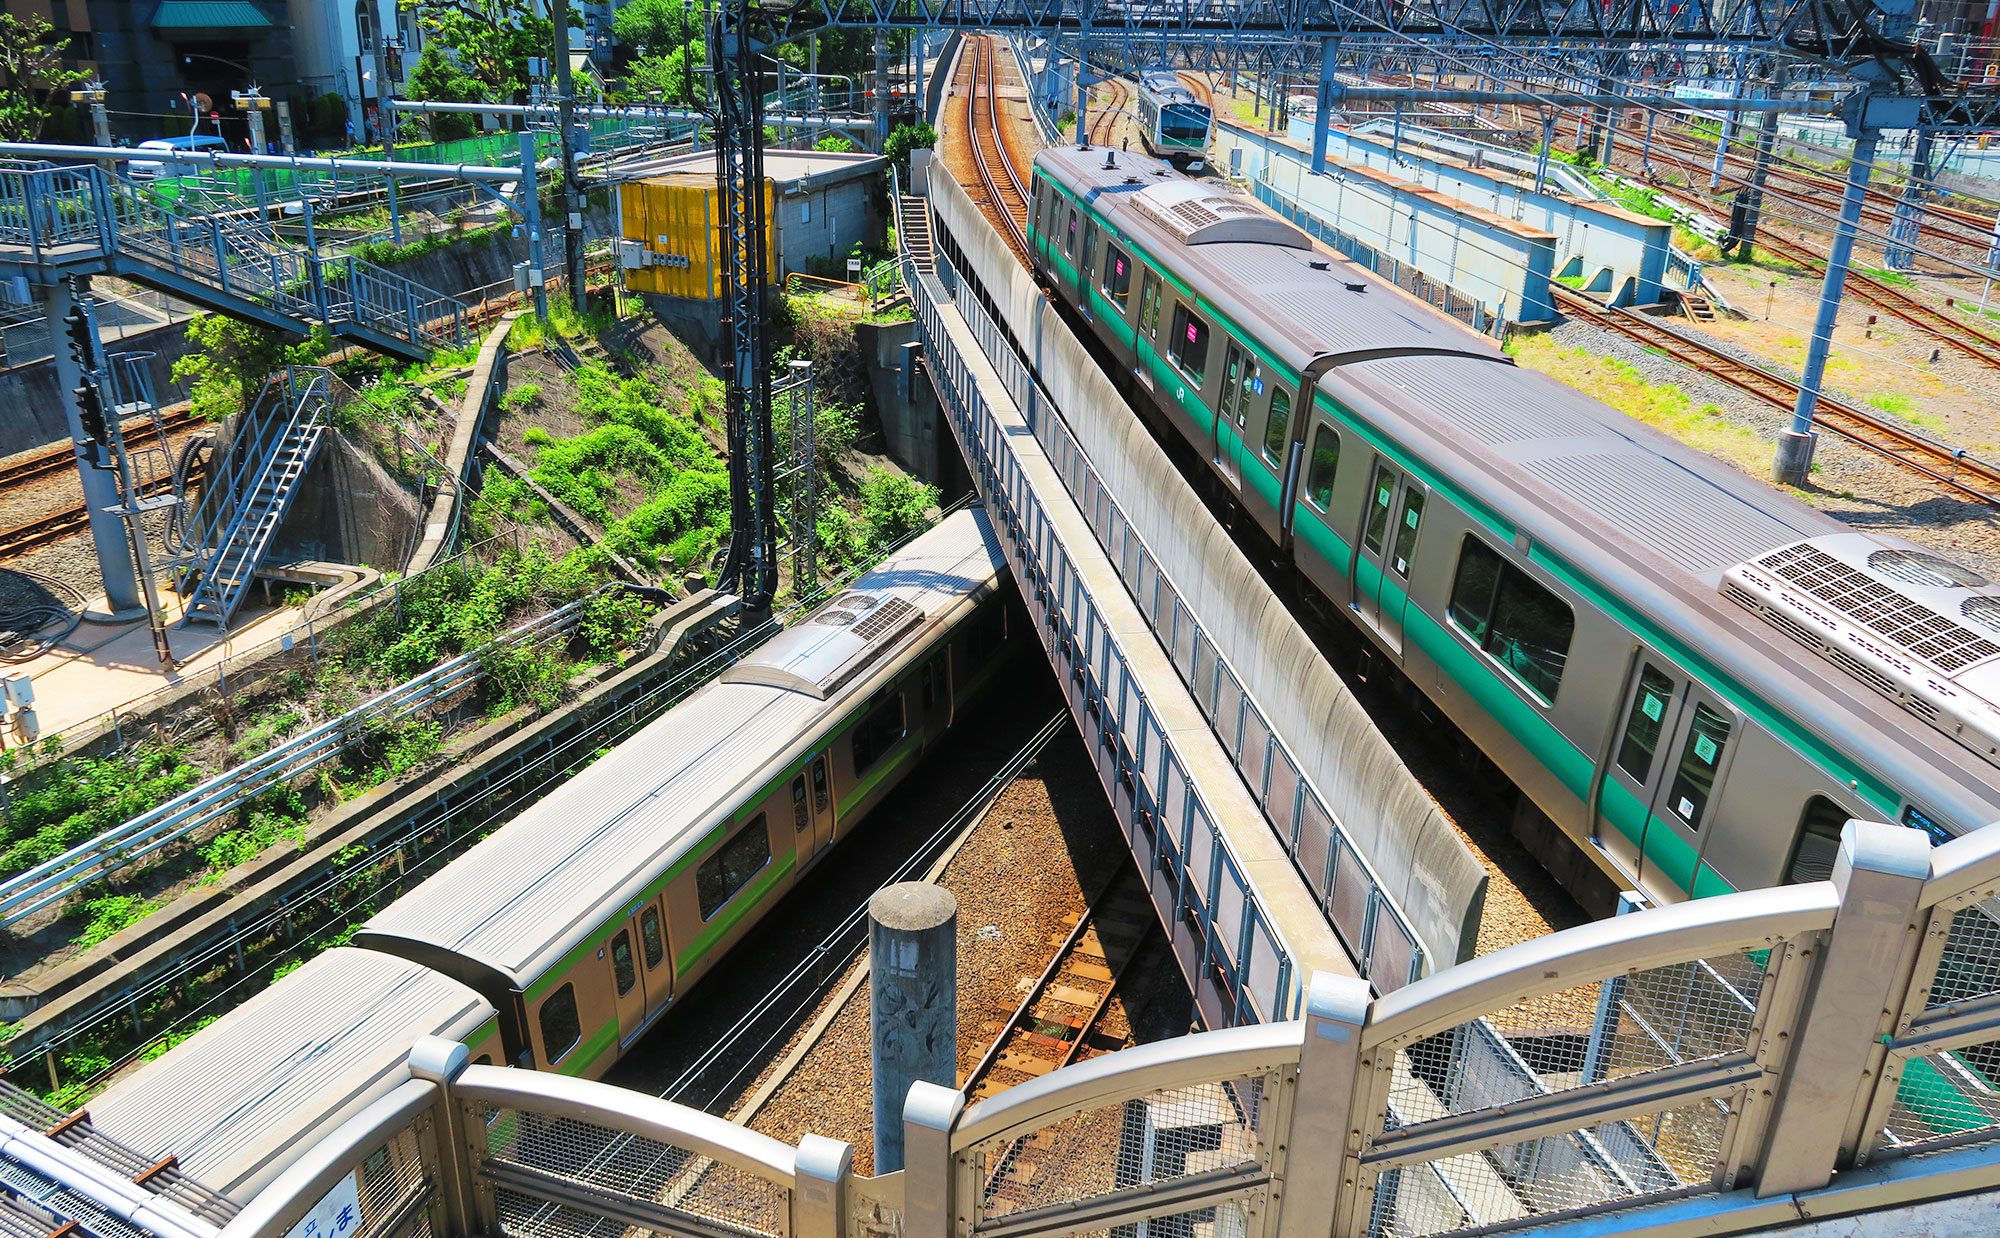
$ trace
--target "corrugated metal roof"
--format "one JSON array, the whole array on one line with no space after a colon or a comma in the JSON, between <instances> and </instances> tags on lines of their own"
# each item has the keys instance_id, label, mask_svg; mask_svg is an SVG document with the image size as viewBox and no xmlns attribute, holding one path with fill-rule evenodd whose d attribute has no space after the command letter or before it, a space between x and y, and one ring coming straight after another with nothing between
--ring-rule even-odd
<instances>
[{"instance_id":1,"label":"corrugated metal roof","mask_svg":"<svg viewBox=\"0 0 2000 1238\"><path fill-rule=\"evenodd\" d=\"M150 23L154 29L272 28L274 24L270 17L248 0L162 0Z\"/></svg>"}]
</instances>

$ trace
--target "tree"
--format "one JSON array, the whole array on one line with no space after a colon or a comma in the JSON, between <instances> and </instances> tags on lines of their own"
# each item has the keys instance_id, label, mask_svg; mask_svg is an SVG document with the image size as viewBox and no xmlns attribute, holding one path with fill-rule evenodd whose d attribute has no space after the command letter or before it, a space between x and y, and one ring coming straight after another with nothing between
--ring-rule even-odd
<instances>
[{"instance_id":1,"label":"tree","mask_svg":"<svg viewBox=\"0 0 2000 1238\"><path fill-rule=\"evenodd\" d=\"M185 337L195 348L172 364L172 379L189 384L191 406L198 415L215 422L249 408L269 375L285 366L315 363L329 351L332 343L323 328L315 327L312 335L305 337L215 314L200 314L190 321Z\"/></svg>"},{"instance_id":2,"label":"tree","mask_svg":"<svg viewBox=\"0 0 2000 1238\"><path fill-rule=\"evenodd\" d=\"M638 55L665 55L703 37L698 18L682 0L632 0L616 12L613 23L613 33L620 45Z\"/></svg>"},{"instance_id":3,"label":"tree","mask_svg":"<svg viewBox=\"0 0 2000 1238\"><path fill-rule=\"evenodd\" d=\"M10 141L38 141L53 109L48 105L55 95L90 76L82 70L65 67L62 61L70 40L54 38L54 28L46 19L34 15L24 22L9 14L0 11L0 138Z\"/></svg>"},{"instance_id":4,"label":"tree","mask_svg":"<svg viewBox=\"0 0 2000 1238\"><path fill-rule=\"evenodd\" d=\"M890 133L884 145L884 153L905 179L906 183L910 173L908 154L910 150L918 148L934 148L938 140L938 133L927 121L914 124L899 125Z\"/></svg>"},{"instance_id":5,"label":"tree","mask_svg":"<svg viewBox=\"0 0 2000 1238\"><path fill-rule=\"evenodd\" d=\"M647 102L656 91L664 104L702 101L689 70L690 57L697 68L706 63L706 43L698 40L683 45L665 54L646 54L633 61L623 80L624 94L631 103Z\"/></svg>"},{"instance_id":6,"label":"tree","mask_svg":"<svg viewBox=\"0 0 2000 1238\"><path fill-rule=\"evenodd\" d=\"M433 41L424 47L408 78L407 89L410 98L427 101L468 102L480 97L480 84L447 56L439 42ZM447 113L424 113L423 118L432 141L444 141L471 136L476 130L475 117L469 114Z\"/></svg>"},{"instance_id":7,"label":"tree","mask_svg":"<svg viewBox=\"0 0 2000 1238\"><path fill-rule=\"evenodd\" d=\"M512 102L527 89L528 58L553 54L553 25L549 19L535 15L531 0L404 0L404 7L414 13L427 35L425 54L436 44L450 50L440 55L474 83L479 101ZM463 85L454 79L440 79L439 85Z\"/></svg>"},{"instance_id":8,"label":"tree","mask_svg":"<svg viewBox=\"0 0 2000 1238\"><path fill-rule=\"evenodd\" d=\"M874 550L883 550L929 524L928 514L938 501L939 493L935 487L920 483L904 474L876 466L865 478L861 487L862 520L867 544Z\"/></svg>"},{"instance_id":9,"label":"tree","mask_svg":"<svg viewBox=\"0 0 2000 1238\"><path fill-rule=\"evenodd\" d=\"M816 151L831 153L850 153L859 149L855 142L843 135L837 133L824 135L813 145Z\"/></svg>"}]
</instances>

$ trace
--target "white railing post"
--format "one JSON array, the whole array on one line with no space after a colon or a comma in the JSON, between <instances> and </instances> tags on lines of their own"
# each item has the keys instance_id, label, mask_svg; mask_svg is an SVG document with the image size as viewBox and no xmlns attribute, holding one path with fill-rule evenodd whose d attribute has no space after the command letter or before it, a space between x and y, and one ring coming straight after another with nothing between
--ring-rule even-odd
<instances>
[{"instance_id":1,"label":"white railing post","mask_svg":"<svg viewBox=\"0 0 2000 1238\"><path fill-rule=\"evenodd\" d=\"M436 1036L423 1036L413 1045L408 1058L411 1077L436 1083L438 1089L433 1128L436 1154L436 1189L444 1210L448 1233L436 1238L455 1238L475 1232L471 1185L477 1171L463 1126L462 1113L452 1087L471 1059L464 1044Z\"/></svg>"},{"instance_id":2,"label":"white railing post","mask_svg":"<svg viewBox=\"0 0 2000 1238\"><path fill-rule=\"evenodd\" d=\"M840 1238L846 1228L845 1189L853 1154L851 1144L808 1133L800 1140L797 1149L790 1238Z\"/></svg>"},{"instance_id":3,"label":"white railing post","mask_svg":"<svg viewBox=\"0 0 2000 1238\"><path fill-rule=\"evenodd\" d=\"M1859 1131L1883 1064L1882 1040L1901 1004L1920 941L1919 902L1931 868L1930 843L1919 830L1851 819L1844 828L1833 878L1841 898L1797 1022L1796 1036L1758 1159L1743 1158L1754 1168L1758 1198L1825 1187L1838 1167L1852 1163ZM1765 1028L1764 1035L1785 1035L1791 1028Z\"/></svg>"},{"instance_id":4,"label":"white railing post","mask_svg":"<svg viewBox=\"0 0 2000 1238\"><path fill-rule=\"evenodd\" d=\"M1350 1131L1356 1127L1355 1106L1365 1098L1367 1089L1358 1087L1362 1033L1371 1006L1370 985L1357 978L1319 971L1310 977L1299 1065L1285 1130L1274 1133L1281 1162L1275 1163L1270 1232L1277 1238L1323 1238L1330 1233L1343 1197L1352 1195L1357 1179L1348 1160Z\"/></svg>"},{"instance_id":5,"label":"white railing post","mask_svg":"<svg viewBox=\"0 0 2000 1238\"><path fill-rule=\"evenodd\" d=\"M956 1168L951 1146L953 1131L965 1107L965 1098L959 1091L921 1080L912 1084L904 1105L904 1191L905 1195L904 1238L946 1238L959 1232L959 1222L968 1233L971 1219L957 1217L957 1204L972 1201L955 1201Z\"/></svg>"}]
</instances>

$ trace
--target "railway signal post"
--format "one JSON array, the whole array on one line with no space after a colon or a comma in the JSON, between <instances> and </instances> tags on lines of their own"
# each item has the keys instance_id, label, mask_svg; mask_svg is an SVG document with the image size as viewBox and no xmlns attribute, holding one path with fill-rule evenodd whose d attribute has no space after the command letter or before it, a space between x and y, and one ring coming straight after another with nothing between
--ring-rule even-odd
<instances>
[{"instance_id":1,"label":"railway signal post","mask_svg":"<svg viewBox=\"0 0 2000 1238\"><path fill-rule=\"evenodd\" d=\"M96 390L93 377L102 370L102 351L94 319L81 303L87 294L87 280L81 278L36 285L36 292L46 319L52 326L79 320L84 326L52 349L58 389L64 393L65 409L93 543L106 596L103 618L122 620L146 613L122 518L114 510L121 502L116 477L109 464L100 465L98 460L110 458L98 449L99 437L86 422L86 405Z\"/></svg>"}]
</instances>

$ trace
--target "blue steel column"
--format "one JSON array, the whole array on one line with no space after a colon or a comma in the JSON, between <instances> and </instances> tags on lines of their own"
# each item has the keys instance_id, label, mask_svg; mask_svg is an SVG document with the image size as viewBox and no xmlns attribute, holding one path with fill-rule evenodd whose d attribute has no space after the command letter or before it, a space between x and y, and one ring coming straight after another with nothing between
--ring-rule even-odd
<instances>
[{"instance_id":1,"label":"blue steel column","mask_svg":"<svg viewBox=\"0 0 2000 1238\"><path fill-rule=\"evenodd\" d=\"M1773 470L1774 478L1782 484L1801 486L1806 483L1816 438L1811 429L1812 415L1818 399L1852 249L1859 222L1879 135L1870 129L1855 140L1836 233L1830 251L1817 315L1790 429L1780 432Z\"/></svg>"},{"instance_id":2,"label":"blue steel column","mask_svg":"<svg viewBox=\"0 0 2000 1238\"><path fill-rule=\"evenodd\" d=\"M529 242L529 275L536 313L546 318L548 309L545 289L538 179L533 132L525 129L519 134L522 172L517 192Z\"/></svg>"},{"instance_id":3,"label":"blue steel column","mask_svg":"<svg viewBox=\"0 0 2000 1238\"><path fill-rule=\"evenodd\" d=\"M1331 120L1332 101L1336 84L1335 70L1339 41L1329 38L1322 41L1322 59L1318 84L1311 163L1311 172L1316 175L1324 173Z\"/></svg>"},{"instance_id":4,"label":"blue steel column","mask_svg":"<svg viewBox=\"0 0 2000 1238\"><path fill-rule=\"evenodd\" d=\"M1933 132L1926 129L1917 129L1909 175L1899 196L1893 215L1889 243L1885 250L1885 267L1894 270L1911 270L1914 266L1924 205L1932 180Z\"/></svg>"}]
</instances>

